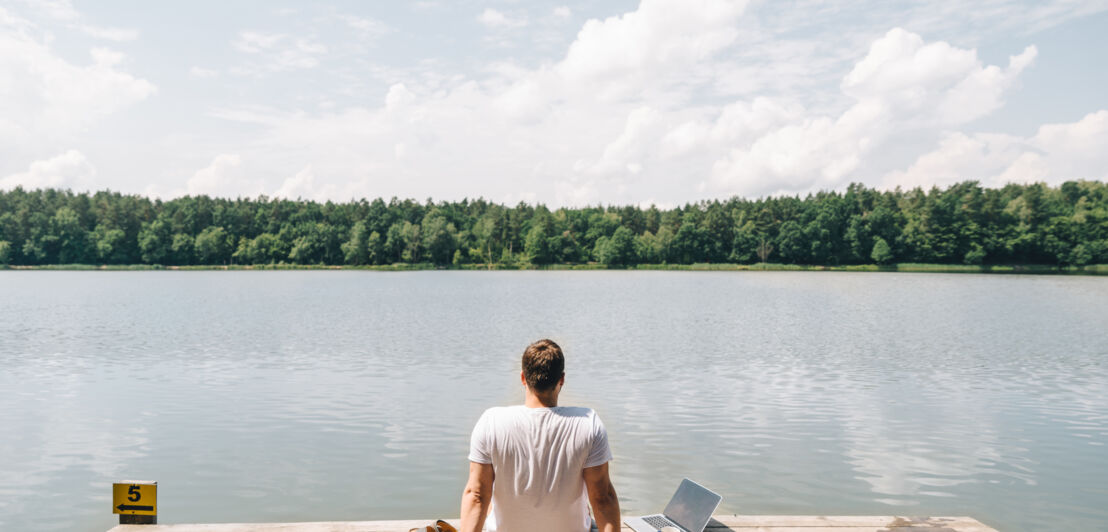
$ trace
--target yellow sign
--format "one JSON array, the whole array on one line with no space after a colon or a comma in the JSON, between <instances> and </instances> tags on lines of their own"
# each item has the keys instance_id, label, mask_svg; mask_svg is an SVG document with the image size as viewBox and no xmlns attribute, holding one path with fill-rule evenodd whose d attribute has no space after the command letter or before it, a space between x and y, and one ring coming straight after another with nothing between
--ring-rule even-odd
<instances>
[{"instance_id":1,"label":"yellow sign","mask_svg":"<svg viewBox=\"0 0 1108 532\"><path fill-rule=\"evenodd\" d=\"M113 484L113 514L157 515L157 482L145 481L130 481Z\"/></svg>"}]
</instances>

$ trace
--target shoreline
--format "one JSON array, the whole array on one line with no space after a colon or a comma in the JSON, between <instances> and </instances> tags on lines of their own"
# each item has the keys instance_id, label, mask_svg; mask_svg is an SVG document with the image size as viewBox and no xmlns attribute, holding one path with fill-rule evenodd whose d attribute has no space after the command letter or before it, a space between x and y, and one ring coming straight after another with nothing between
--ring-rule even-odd
<instances>
[{"instance_id":1,"label":"shoreline","mask_svg":"<svg viewBox=\"0 0 1108 532\"><path fill-rule=\"evenodd\" d=\"M388 265L351 266L345 265L258 264L254 265L104 265L82 264L28 265L0 265L0 271L213 271L218 270L235 271L320 270L388 271L419 271L442 270L473 271L503 271L516 270L549 271L590 270L656 271L807 271L930 273L1021 274L1046 275L1108 275L1108 264L1080 266L1020 265L979 265L906 263L887 265L805 265L770 263L742 264L726 263L666 264L642 264L624 267L608 267L597 263L536 265L468 264L457 266L441 266L428 263L397 263Z\"/></svg>"}]
</instances>

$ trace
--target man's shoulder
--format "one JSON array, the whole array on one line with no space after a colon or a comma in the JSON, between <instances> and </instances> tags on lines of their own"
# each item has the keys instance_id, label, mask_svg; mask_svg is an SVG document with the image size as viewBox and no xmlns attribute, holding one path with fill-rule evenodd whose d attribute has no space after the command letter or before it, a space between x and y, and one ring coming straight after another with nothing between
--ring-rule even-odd
<instances>
[{"instance_id":1,"label":"man's shoulder","mask_svg":"<svg viewBox=\"0 0 1108 532\"><path fill-rule=\"evenodd\" d=\"M493 419L502 418L519 415L521 407L519 406L494 406L486 409L481 416L484 419Z\"/></svg>"},{"instance_id":2,"label":"man's shoulder","mask_svg":"<svg viewBox=\"0 0 1108 532\"><path fill-rule=\"evenodd\" d=\"M553 415L562 418L569 418L565 421L586 422L592 422L599 420L599 416L592 408L576 406L559 406L550 408L532 409L520 404L510 406L497 406L486 408L481 417L485 421L494 420L529 419L535 416Z\"/></svg>"},{"instance_id":3,"label":"man's shoulder","mask_svg":"<svg viewBox=\"0 0 1108 532\"><path fill-rule=\"evenodd\" d=\"M519 405L511 405L509 406L494 406L490 407L485 410L485 414L494 414L505 413L517 411L522 407Z\"/></svg>"},{"instance_id":4,"label":"man's shoulder","mask_svg":"<svg viewBox=\"0 0 1108 532\"><path fill-rule=\"evenodd\" d=\"M570 417L597 417L596 412L592 409L587 407L573 406L560 406L553 409L560 415Z\"/></svg>"}]
</instances>

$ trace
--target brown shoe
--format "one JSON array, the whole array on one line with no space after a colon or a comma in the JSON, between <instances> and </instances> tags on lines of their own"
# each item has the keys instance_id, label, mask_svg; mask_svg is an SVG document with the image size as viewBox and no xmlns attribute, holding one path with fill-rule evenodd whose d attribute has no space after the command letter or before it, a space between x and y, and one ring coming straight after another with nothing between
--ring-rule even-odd
<instances>
[{"instance_id":1,"label":"brown shoe","mask_svg":"<svg viewBox=\"0 0 1108 532\"><path fill-rule=\"evenodd\" d=\"M457 529L445 521L440 519L434 525L430 525L410 529L409 532L457 532Z\"/></svg>"}]
</instances>

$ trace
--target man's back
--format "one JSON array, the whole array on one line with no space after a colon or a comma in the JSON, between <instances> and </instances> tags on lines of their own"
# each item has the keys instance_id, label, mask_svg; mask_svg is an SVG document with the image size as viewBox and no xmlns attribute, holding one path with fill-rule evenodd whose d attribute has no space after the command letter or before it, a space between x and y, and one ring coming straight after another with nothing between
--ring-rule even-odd
<instances>
[{"instance_id":1,"label":"man's back","mask_svg":"<svg viewBox=\"0 0 1108 532\"><path fill-rule=\"evenodd\" d=\"M524 406L490 408L484 413L474 429L471 439L470 461L480 464L492 464L495 474L492 503L485 529L505 532L536 531L571 532L575 530L587 530L589 523L583 469L604 464L612 459L605 429L598 416L591 409L578 407L531 408Z\"/></svg>"}]
</instances>

